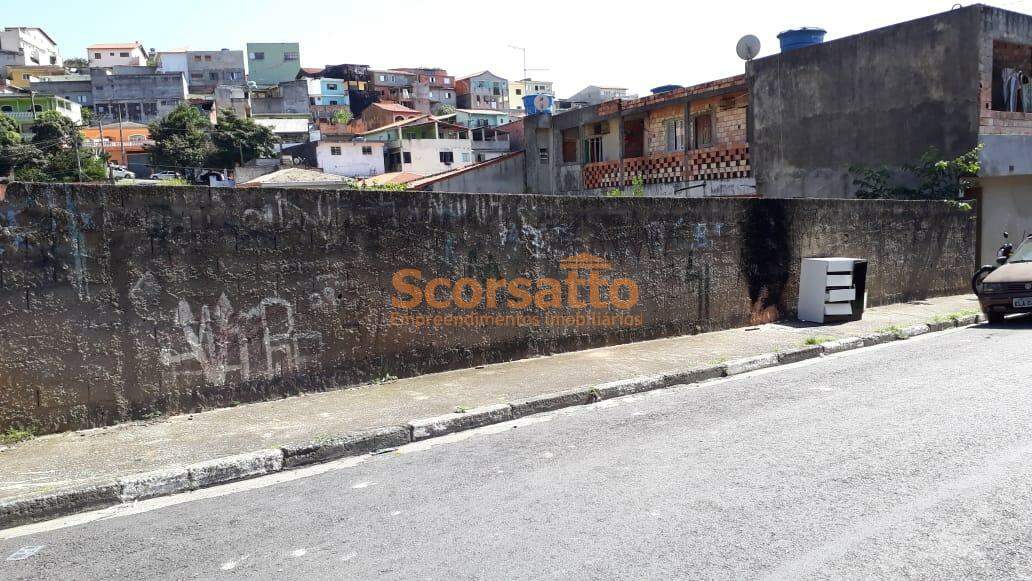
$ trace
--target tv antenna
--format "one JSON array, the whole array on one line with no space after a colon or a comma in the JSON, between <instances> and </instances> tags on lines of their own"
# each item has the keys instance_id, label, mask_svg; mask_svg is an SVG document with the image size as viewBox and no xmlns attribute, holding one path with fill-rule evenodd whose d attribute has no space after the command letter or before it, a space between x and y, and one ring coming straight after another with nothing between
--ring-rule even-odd
<instances>
[{"instance_id":1,"label":"tv antenna","mask_svg":"<svg viewBox=\"0 0 1032 581\"><path fill-rule=\"evenodd\" d=\"M523 76L521 80L528 79L530 78L528 73L532 71L539 72L548 71L551 69L545 68L527 68L527 50L526 48L513 45L509 45L509 48L516 50L522 51L522 60Z\"/></svg>"},{"instance_id":2,"label":"tv antenna","mask_svg":"<svg viewBox=\"0 0 1032 581\"><path fill-rule=\"evenodd\" d=\"M749 35L744 36L738 41L736 49L737 54L742 60L749 61L753 59L759 54L761 47L760 39L753 35L749 34Z\"/></svg>"}]
</instances>

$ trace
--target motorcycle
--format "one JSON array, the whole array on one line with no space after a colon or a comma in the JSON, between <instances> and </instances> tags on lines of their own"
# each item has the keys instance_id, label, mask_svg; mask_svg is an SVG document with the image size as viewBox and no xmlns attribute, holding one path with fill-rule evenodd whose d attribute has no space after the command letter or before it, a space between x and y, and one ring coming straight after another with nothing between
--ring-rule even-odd
<instances>
[{"instance_id":1,"label":"motorcycle","mask_svg":"<svg viewBox=\"0 0 1032 581\"><path fill-rule=\"evenodd\" d=\"M976 296L980 295L981 287L983 281L988 275L1007 262L1013 253L1014 249L1013 244L1009 242L1009 232L1003 232L1004 243L1000 247L997 252L995 265L983 265L973 276L971 282L972 291Z\"/></svg>"}]
</instances>

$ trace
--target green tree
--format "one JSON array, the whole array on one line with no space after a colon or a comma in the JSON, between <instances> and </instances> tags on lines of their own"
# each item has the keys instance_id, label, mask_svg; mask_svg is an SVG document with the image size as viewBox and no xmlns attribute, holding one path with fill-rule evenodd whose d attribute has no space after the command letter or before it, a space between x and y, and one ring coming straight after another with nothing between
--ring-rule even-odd
<instances>
[{"instance_id":1,"label":"green tree","mask_svg":"<svg viewBox=\"0 0 1032 581\"><path fill-rule=\"evenodd\" d=\"M49 110L38 114L32 126L33 138L31 142L42 151L47 154L69 147L76 147L82 144L82 137L74 122L69 118L54 110Z\"/></svg>"},{"instance_id":2,"label":"green tree","mask_svg":"<svg viewBox=\"0 0 1032 581\"><path fill-rule=\"evenodd\" d=\"M63 63L64 68L69 69L82 70L88 68L89 64L87 60L83 58L71 58L69 59L65 59Z\"/></svg>"},{"instance_id":3,"label":"green tree","mask_svg":"<svg viewBox=\"0 0 1032 581\"><path fill-rule=\"evenodd\" d=\"M186 104L181 104L170 112L163 118L149 125L150 134L155 143L148 148L156 165L177 168L189 168L202 167L213 151L210 135L211 126L209 120L198 109Z\"/></svg>"},{"instance_id":4,"label":"green tree","mask_svg":"<svg viewBox=\"0 0 1032 581\"><path fill-rule=\"evenodd\" d=\"M0 112L0 147L21 143L22 140L18 123L10 117Z\"/></svg>"},{"instance_id":5,"label":"green tree","mask_svg":"<svg viewBox=\"0 0 1032 581\"><path fill-rule=\"evenodd\" d=\"M436 116L443 116L452 114L456 112L456 108L448 104L443 103L440 104L434 109L433 114Z\"/></svg>"},{"instance_id":6,"label":"green tree","mask_svg":"<svg viewBox=\"0 0 1032 581\"><path fill-rule=\"evenodd\" d=\"M274 146L278 141L274 133L267 127L257 124L252 119L238 117L234 112L230 111L219 116L218 121L212 136L213 151L209 158L211 165L215 167L230 167L237 163L245 163L254 159L272 157L275 152Z\"/></svg>"},{"instance_id":7,"label":"green tree","mask_svg":"<svg viewBox=\"0 0 1032 581\"><path fill-rule=\"evenodd\" d=\"M0 147L0 176L6 176L13 170L21 168L39 168L46 164L46 156L36 147L30 144L20 143L16 143Z\"/></svg>"},{"instance_id":8,"label":"green tree","mask_svg":"<svg viewBox=\"0 0 1032 581\"><path fill-rule=\"evenodd\" d=\"M353 114L349 107L345 107L333 114L333 119L334 123L341 125L346 125L350 123L353 119Z\"/></svg>"},{"instance_id":9,"label":"green tree","mask_svg":"<svg viewBox=\"0 0 1032 581\"><path fill-rule=\"evenodd\" d=\"M44 164L45 160L41 151L34 146L23 143L18 123L10 117L0 113L0 176L7 176L13 170L17 168Z\"/></svg>"},{"instance_id":10,"label":"green tree","mask_svg":"<svg viewBox=\"0 0 1032 581\"><path fill-rule=\"evenodd\" d=\"M904 165L899 171L891 171L885 167L873 168L854 166L849 169L854 178L853 183L857 188L857 197L864 199L954 200L958 198L960 193L966 188L977 175L980 169L980 154L983 146L979 146L953 159L943 159L940 151L933 147L928 149L916 163Z\"/></svg>"}]
</instances>

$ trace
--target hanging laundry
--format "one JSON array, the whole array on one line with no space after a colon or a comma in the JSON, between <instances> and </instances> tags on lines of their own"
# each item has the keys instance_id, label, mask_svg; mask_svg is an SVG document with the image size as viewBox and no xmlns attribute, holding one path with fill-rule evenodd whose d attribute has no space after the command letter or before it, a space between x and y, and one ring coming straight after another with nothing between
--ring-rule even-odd
<instances>
[{"instance_id":1,"label":"hanging laundry","mask_svg":"<svg viewBox=\"0 0 1032 581\"><path fill-rule=\"evenodd\" d=\"M1019 102L1020 72L1014 69L1008 68L1004 68L1001 75L1004 104L1005 111L1016 112Z\"/></svg>"}]
</instances>

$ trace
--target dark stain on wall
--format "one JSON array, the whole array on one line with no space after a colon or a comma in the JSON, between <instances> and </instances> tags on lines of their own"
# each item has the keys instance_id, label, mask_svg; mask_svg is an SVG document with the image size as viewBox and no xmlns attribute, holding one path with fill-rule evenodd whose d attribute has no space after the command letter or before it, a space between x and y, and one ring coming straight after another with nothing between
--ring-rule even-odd
<instances>
[{"instance_id":1,"label":"dark stain on wall","mask_svg":"<svg viewBox=\"0 0 1032 581\"><path fill-rule=\"evenodd\" d=\"M344 387L389 374L401 377L537 355L742 326L793 314L800 258L804 256L851 256L870 260L869 301L872 305L965 291L974 249L972 216L941 203L838 200L793 200L594 198L398 192L268 190L13 184L0 208L0 321L0 428L31 424L46 432L110 424L162 412L174 413ZM609 263L601 276L634 280L641 299L629 312L606 306L595 314L639 316L638 322L590 326L574 324L435 327L391 324L392 275L400 269L420 269L423 280L471 277L483 286L495 278L567 278L564 260L583 252ZM568 305L546 311L502 305L491 314L577 316L585 311ZM434 309L422 304L405 314L433 316L485 314L484 307Z\"/></svg>"},{"instance_id":2,"label":"dark stain on wall","mask_svg":"<svg viewBox=\"0 0 1032 581\"><path fill-rule=\"evenodd\" d=\"M790 236L791 216L787 215L784 204L778 200L758 200L746 207L742 226L743 238L741 246L741 261L746 279L751 307L751 323L757 324L775 321L790 309L785 302L786 288L791 267L792 250Z\"/></svg>"}]
</instances>

